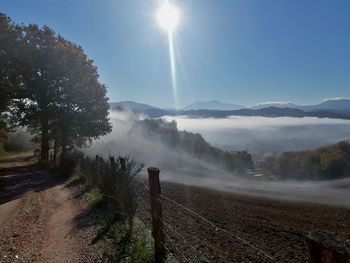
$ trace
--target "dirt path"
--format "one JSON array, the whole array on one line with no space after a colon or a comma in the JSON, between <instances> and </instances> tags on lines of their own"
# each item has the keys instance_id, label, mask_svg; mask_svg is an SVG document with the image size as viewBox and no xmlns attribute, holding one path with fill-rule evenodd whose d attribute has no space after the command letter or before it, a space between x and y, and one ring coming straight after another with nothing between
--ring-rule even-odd
<instances>
[{"instance_id":1,"label":"dirt path","mask_svg":"<svg viewBox=\"0 0 350 263\"><path fill-rule=\"evenodd\" d=\"M97 247L89 244L95 235L92 225L88 206L84 200L72 189L66 186L64 182L50 176L47 172L39 170L34 165L28 166L28 159L24 158L22 164L17 160L12 162L15 166L5 165L6 169L0 170L0 175L6 183L0 195L0 263L15 262L36 262L41 263L68 262L103 262L101 253Z\"/></svg>"},{"instance_id":2,"label":"dirt path","mask_svg":"<svg viewBox=\"0 0 350 263\"><path fill-rule=\"evenodd\" d=\"M64 185L59 185L47 190L45 203L50 210L50 215L47 224L47 233L45 237L45 244L39 254L37 262L58 262L56 263L65 262L76 262L76 259L79 258L79 249L76 248L74 237L70 234L73 230L72 224L76 215L76 211L79 209L72 198L72 193L68 188L64 188Z\"/></svg>"}]
</instances>

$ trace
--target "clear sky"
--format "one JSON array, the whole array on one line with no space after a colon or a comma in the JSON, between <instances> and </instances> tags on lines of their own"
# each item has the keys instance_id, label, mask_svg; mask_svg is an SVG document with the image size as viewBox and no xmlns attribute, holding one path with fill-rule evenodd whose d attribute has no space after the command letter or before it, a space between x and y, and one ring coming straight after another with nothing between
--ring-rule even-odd
<instances>
[{"instance_id":1,"label":"clear sky","mask_svg":"<svg viewBox=\"0 0 350 263\"><path fill-rule=\"evenodd\" d=\"M175 0L171 2L180 9L181 17L180 24L174 36L175 40L177 71L177 84L179 105L183 106L197 100L220 100L226 102L249 105L265 101L291 101L301 103L314 103L328 97L350 97L350 0ZM161 0L0 0L0 12L4 12L16 22L34 22L40 25L48 25L58 33L82 46L90 58L94 60L99 70L101 81L108 85L110 101L132 100L170 108L174 103L172 87L167 34L161 30L155 19L155 14Z\"/></svg>"}]
</instances>

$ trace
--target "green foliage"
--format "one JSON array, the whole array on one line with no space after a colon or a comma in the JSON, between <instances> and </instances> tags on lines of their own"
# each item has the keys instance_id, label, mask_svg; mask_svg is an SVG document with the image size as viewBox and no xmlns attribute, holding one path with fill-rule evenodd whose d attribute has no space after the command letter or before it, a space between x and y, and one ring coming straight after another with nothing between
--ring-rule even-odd
<instances>
[{"instance_id":1,"label":"green foliage","mask_svg":"<svg viewBox=\"0 0 350 263\"><path fill-rule=\"evenodd\" d=\"M81 158L80 165L80 169L81 175L88 186L94 188L98 189L107 205L110 206L116 215L126 221L129 225L129 232L131 237L133 230L133 219L137 208L136 198L135 179L142 170L144 166L127 157L122 159L121 157L116 161L112 156L107 161L97 155L96 158L92 159L88 157L84 158ZM96 194L96 191L92 193Z\"/></svg>"},{"instance_id":2,"label":"green foliage","mask_svg":"<svg viewBox=\"0 0 350 263\"><path fill-rule=\"evenodd\" d=\"M350 142L343 141L336 144L318 148L314 150L295 152L286 152L276 156L268 156L263 159L260 164L263 170L270 172L282 179L336 179L350 176Z\"/></svg>"},{"instance_id":3,"label":"green foliage","mask_svg":"<svg viewBox=\"0 0 350 263\"><path fill-rule=\"evenodd\" d=\"M135 218L135 214L137 207L136 196L137 198L135 179L143 168L143 164L140 164L127 157L116 160L112 157L106 160L98 156L94 158L86 157L80 159L80 178L75 180L81 182L85 182L87 189L85 197L91 206L100 208L99 211L100 215L97 222L99 226L98 234L96 239L102 241L101 243L105 252L111 260L111 262L152 262L153 254L153 247L150 236L146 233L142 223Z\"/></svg>"},{"instance_id":4,"label":"green foliage","mask_svg":"<svg viewBox=\"0 0 350 263\"><path fill-rule=\"evenodd\" d=\"M120 220L110 228L108 238L107 237L102 240L101 245L110 262L120 262L127 263L125 262L136 263L150 263L154 262L153 241L152 235L149 230L147 230L142 222L135 217L134 223L135 227L132 237L128 236L128 226Z\"/></svg>"},{"instance_id":5,"label":"green foliage","mask_svg":"<svg viewBox=\"0 0 350 263\"><path fill-rule=\"evenodd\" d=\"M103 201L103 195L100 190L100 189L96 187L92 187L85 193L85 197L88 203L93 207L100 206Z\"/></svg>"}]
</instances>

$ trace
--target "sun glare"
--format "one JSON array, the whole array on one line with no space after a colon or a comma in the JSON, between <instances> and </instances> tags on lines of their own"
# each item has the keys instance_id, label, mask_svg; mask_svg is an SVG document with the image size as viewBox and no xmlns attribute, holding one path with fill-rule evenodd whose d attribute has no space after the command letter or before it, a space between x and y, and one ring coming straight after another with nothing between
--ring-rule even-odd
<instances>
[{"instance_id":1,"label":"sun glare","mask_svg":"<svg viewBox=\"0 0 350 263\"><path fill-rule=\"evenodd\" d=\"M165 1L159 9L157 13L157 20L160 26L168 32L170 33L177 27L179 20L179 13L177 8L169 3L168 1Z\"/></svg>"}]
</instances>

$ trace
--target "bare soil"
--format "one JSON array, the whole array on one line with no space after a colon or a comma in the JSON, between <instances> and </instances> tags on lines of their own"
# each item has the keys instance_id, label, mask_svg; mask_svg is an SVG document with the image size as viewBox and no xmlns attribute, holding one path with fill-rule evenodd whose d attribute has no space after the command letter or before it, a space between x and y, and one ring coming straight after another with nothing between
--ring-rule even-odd
<instances>
[{"instance_id":1,"label":"bare soil","mask_svg":"<svg viewBox=\"0 0 350 263\"><path fill-rule=\"evenodd\" d=\"M16 156L15 159L10 159L7 163L2 161L4 169L0 169L0 175L5 182L5 186L0 195L0 262L66 262L103 262L103 256L98 248L90 243L94 236L94 230L85 216L89 210L88 206L84 200L61 180L50 175L34 165L30 165L30 156L20 157Z\"/></svg>"},{"instance_id":2,"label":"bare soil","mask_svg":"<svg viewBox=\"0 0 350 263\"><path fill-rule=\"evenodd\" d=\"M289 262L294 263L309 262L309 258L306 240L309 231L327 231L350 243L350 210L342 208L320 205L281 201L254 197L247 195L238 195L177 184L162 183L162 194L197 213L203 216L219 227L228 231L229 233L218 230L207 222L166 200L162 199L165 236L168 250L175 255L180 262ZM139 214L150 223L147 204L149 197L147 193L143 196L145 209L139 209ZM264 252L273 259L267 257ZM242 240L248 241L249 245Z\"/></svg>"}]
</instances>

